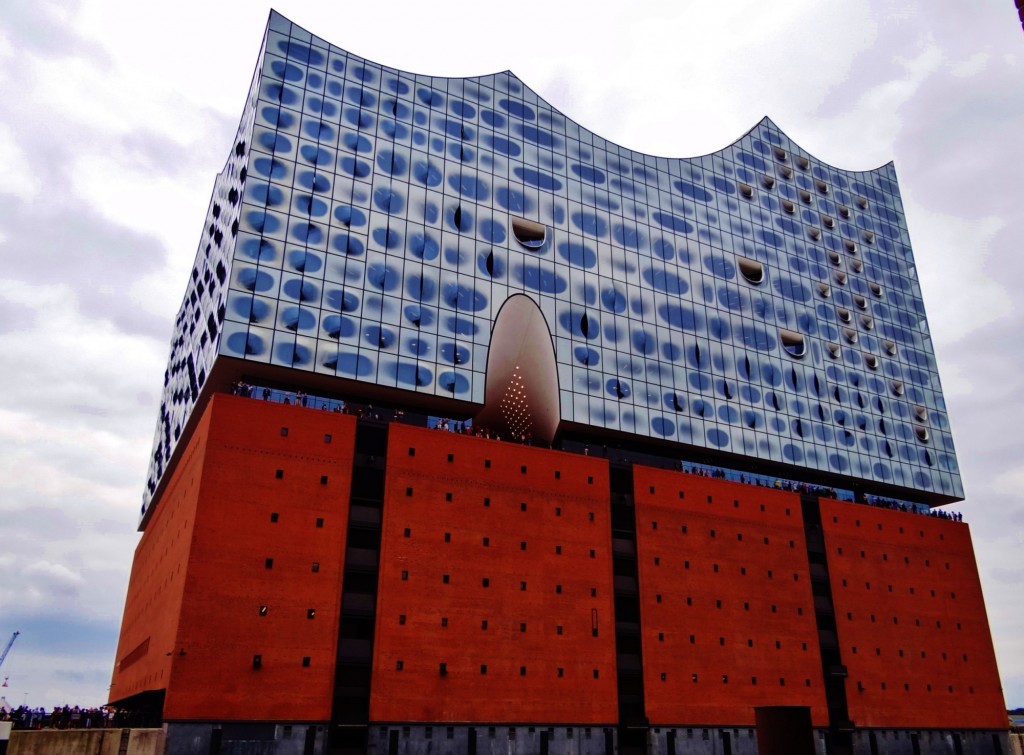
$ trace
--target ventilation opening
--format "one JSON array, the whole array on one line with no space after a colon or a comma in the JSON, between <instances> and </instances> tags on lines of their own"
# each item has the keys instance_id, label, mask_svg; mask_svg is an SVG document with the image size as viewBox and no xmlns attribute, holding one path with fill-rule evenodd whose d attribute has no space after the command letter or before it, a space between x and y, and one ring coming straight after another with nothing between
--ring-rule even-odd
<instances>
[{"instance_id":1,"label":"ventilation opening","mask_svg":"<svg viewBox=\"0 0 1024 755\"><path fill-rule=\"evenodd\" d=\"M844 239L844 246L847 252L851 254L856 254L856 243L852 240L848 239Z\"/></svg>"},{"instance_id":2,"label":"ventilation opening","mask_svg":"<svg viewBox=\"0 0 1024 755\"><path fill-rule=\"evenodd\" d=\"M837 252L831 251L828 254L828 258L832 265L836 266L840 266L841 262L841 257Z\"/></svg>"},{"instance_id":3,"label":"ventilation opening","mask_svg":"<svg viewBox=\"0 0 1024 755\"><path fill-rule=\"evenodd\" d=\"M856 306L861 309L867 309L867 302L864 296L854 294L852 298Z\"/></svg>"},{"instance_id":4,"label":"ventilation opening","mask_svg":"<svg viewBox=\"0 0 1024 755\"><path fill-rule=\"evenodd\" d=\"M845 286L847 282L848 278L846 273L842 271L835 271L834 276L834 280L838 285Z\"/></svg>"},{"instance_id":5,"label":"ventilation opening","mask_svg":"<svg viewBox=\"0 0 1024 755\"><path fill-rule=\"evenodd\" d=\"M873 330L874 326L873 320L870 316L862 315L859 319L862 327L866 330Z\"/></svg>"},{"instance_id":6,"label":"ventilation opening","mask_svg":"<svg viewBox=\"0 0 1024 755\"><path fill-rule=\"evenodd\" d=\"M928 413L927 408L921 405L914 405L913 408L914 419L918 422L924 423L928 421Z\"/></svg>"},{"instance_id":7,"label":"ventilation opening","mask_svg":"<svg viewBox=\"0 0 1024 755\"><path fill-rule=\"evenodd\" d=\"M841 321L845 323L849 323L852 321L852 317L851 313L848 309L840 307L836 307L836 313L838 317Z\"/></svg>"},{"instance_id":8,"label":"ventilation opening","mask_svg":"<svg viewBox=\"0 0 1024 755\"><path fill-rule=\"evenodd\" d=\"M799 155L796 159L796 163L799 168L804 171L809 170L809 162L808 158Z\"/></svg>"},{"instance_id":9,"label":"ventilation opening","mask_svg":"<svg viewBox=\"0 0 1024 755\"><path fill-rule=\"evenodd\" d=\"M882 343L883 347L888 355L895 356L897 352L896 342L889 340L883 340Z\"/></svg>"},{"instance_id":10,"label":"ventilation opening","mask_svg":"<svg viewBox=\"0 0 1024 755\"><path fill-rule=\"evenodd\" d=\"M929 432L927 428L923 426L919 425L915 425L914 429L916 437L920 442L925 443L929 441Z\"/></svg>"},{"instance_id":11,"label":"ventilation opening","mask_svg":"<svg viewBox=\"0 0 1024 755\"><path fill-rule=\"evenodd\" d=\"M877 370L879 366L879 361L878 357L872 354L864 354L864 362L867 367L872 370Z\"/></svg>"},{"instance_id":12,"label":"ventilation opening","mask_svg":"<svg viewBox=\"0 0 1024 755\"><path fill-rule=\"evenodd\" d=\"M804 204L811 204L811 194L804 190L799 190L798 193L801 200Z\"/></svg>"},{"instance_id":13,"label":"ventilation opening","mask_svg":"<svg viewBox=\"0 0 1024 755\"><path fill-rule=\"evenodd\" d=\"M762 263L746 258L737 258L737 264L740 272L745 279L749 282L756 285L762 283L764 279L764 269Z\"/></svg>"},{"instance_id":14,"label":"ventilation opening","mask_svg":"<svg viewBox=\"0 0 1024 755\"><path fill-rule=\"evenodd\" d=\"M788 214L794 214L795 210L795 206L794 203L788 200L782 200L781 205L784 211Z\"/></svg>"},{"instance_id":15,"label":"ventilation opening","mask_svg":"<svg viewBox=\"0 0 1024 755\"><path fill-rule=\"evenodd\" d=\"M830 342L826 344L826 349L829 356L833 359L838 359L841 354L841 348L839 344L834 342Z\"/></svg>"},{"instance_id":16,"label":"ventilation opening","mask_svg":"<svg viewBox=\"0 0 1024 755\"><path fill-rule=\"evenodd\" d=\"M806 353L806 341L802 334L786 329L779 329L779 336L781 345L787 353L796 358L802 358Z\"/></svg>"},{"instance_id":17,"label":"ventilation opening","mask_svg":"<svg viewBox=\"0 0 1024 755\"><path fill-rule=\"evenodd\" d=\"M772 189L775 184L775 180L773 177L766 175L761 175L761 183L764 187L768 189Z\"/></svg>"},{"instance_id":18,"label":"ventilation opening","mask_svg":"<svg viewBox=\"0 0 1024 755\"><path fill-rule=\"evenodd\" d=\"M843 331L844 336L848 343L852 344L856 344L858 340L858 334L855 330L848 328L844 328Z\"/></svg>"},{"instance_id":19,"label":"ventilation opening","mask_svg":"<svg viewBox=\"0 0 1024 755\"><path fill-rule=\"evenodd\" d=\"M821 230L815 227L808 227L807 232L808 237L815 241L819 240L821 236Z\"/></svg>"},{"instance_id":20,"label":"ventilation opening","mask_svg":"<svg viewBox=\"0 0 1024 755\"><path fill-rule=\"evenodd\" d=\"M787 153L781 147L775 146L777 147L773 147L773 152L775 159L781 162L786 162L788 159Z\"/></svg>"},{"instance_id":21,"label":"ventilation opening","mask_svg":"<svg viewBox=\"0 0 1024 755\"><path fill-rule=\"evenodd\" d=\"M819 282L817 285L818 294L823 298L829 298L831 294L830 286L828 284Z\"/></svg>"},{"instance_id":22,"label":"ventilation opening","mask_svg":"<svg viewBox=\"0 0 1024 755\"><path fill-rule=\"evenodd\" d=\"M840 205L838 208L838 212L841 217L845 219L849 219L851 215L850 209L846 206Z\"/></svg>"},{"instance_id":23,"label":"ventilation opening","mask_svg":"<svg viewBox=\"0 0 1024 755\"><path fill-rule=\"evenodd\" d=\"M828 215L822 214L821 219L822 224L827 228L831 229L836 226L835 219Z\"/></svg>"},{"instance_id":24,"label":"ventilation opening","mask_svg":"<svg viewBox=\"0 0 1024 755\"><path fill-rule=\"evenodd\" d=\"M512 227L513 233L516 239L520 244L529 249L537 249L543 246L546 240L546 227L539 223L521 218L516 218L512 220Z\"/></svg>"},{"instance_id":25,"label":"ventilation opening","mask_svg":"<svg viewBox=\"0 0 1024 755\"><path fill-rule=\"evenodd\" d=\"M754 191L753 187L745 183L738 183L740 194L745 198L750 199L754 196Z\"/></svg>"},{"instance_id":26,"label":"ventilation opening","mask_svg":"<svg viewBox=\"0 0 1024 755\"><path fill-rule=\"evenodd\" d=\"M858 259L852 259L850 266L853 271L860 274L863 270L863 262Z\"/></svg>"},{"instance_id":27,"label":"ventilation opening","mask_svg":"<svg viewBox=\"0 0 1024 755\"><path fill-rule=\"evenodd\" d=\"M829 190L827 185L824 181L816 180L815 185L818 192L822 194L827 194Z\"/></svg>"},{"instance_id":28,"label":"ventilation opening","mask_svg":"<svg viewBox=\"0 0 1024 755\"><path fill-rule=\"evenodd\" d=\"M858 196L855 198L855 202L859 208L867 210L868 205L868 199L862 196Z\"/></svg>"},{"instance_id":29,"label":"ventilation opening","mask_svg":"<svg viewBox=\"0 0 1024 755\"><path fill-rule=\"evenodd\" d=\"M862 232L862 237L865 242L869 244L873 244L875 240L875 236L874 232L866 230Z\"/></svg>"},{"instance_id":30,"label":"ventilation opening","mask_svg":"<svg viewBox=\"0 0 1024 755\"><path fill-rule=\"evenodd\" d=\"M902 381L897 380L893 380L891 383L891 391L895 396L900 397L904 395L905 390Z\"/></svg>"},{"instance_id":31,"label":"ventilation opening","mask_svg":"<svg viewBox=\"0 0 1024 755\"><path fill-rule=\"evenodd\" d=\"M881 298L883 293L881 285L873 282L869 284L869 288L875 297Z\"/></svg>"},{"instance_id":32,"label":"ventilation opening","mask_svg":"<svg viewBox=\"0 0 1024 755\"><path fill-rule=\"evenodd\" d=\"M792 170L789 166L785 165L781 165L778 167L778 171L781 176L786 179L791 179L793 174Z\"/></svg>"}]
</instances>

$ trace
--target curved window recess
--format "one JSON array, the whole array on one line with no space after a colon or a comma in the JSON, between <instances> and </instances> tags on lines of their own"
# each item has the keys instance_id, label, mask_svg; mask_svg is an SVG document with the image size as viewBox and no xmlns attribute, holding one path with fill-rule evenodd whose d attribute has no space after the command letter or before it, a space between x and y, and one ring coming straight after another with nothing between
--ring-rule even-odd
<instances>
[{"instance_id":1,"label":"curved window recess","mask_svg":"<svg viewBox=\"0 0 1024 755\"><path fill-rule=\"evenodd\" d=\"M814 240L820 240L821 234L820 228L812 227L808 227L807 232L808 237Z\"/></svg>"},{"instance_id":2,"label":"curved window recess","mask_svg":"<svg viewBox=\"0 0 1024 755\"><path fill-rule=\"evenodd\" d=\"M804 204L811 204L811 195L808 191L804 190L799 190L798 193L801 200Z\"/></svg>"},{"instance_id":3,"label":"curved window recess","mask_svg":"<svg viewBox=\"0 0 1024 755\"><path fill-rule=\"evenodd\" d=\"M863 354L864 363L870 370L877 370L880 363L878 357L872 354Z\"/></svg>"},{"instance_id":4,"label":"curved window recess","mask_svg":"<svg viewBox=\"0 0 1024 755\"><path fill-rule=\"evenodd\" d=\"M882 288L880 284L873 282L869 283L869 287L872 293L876 297L881 298L883 294Z\"/></svg>"},{"instance_id":5,"label":"curved window recess","mask_svg":"<svg viewBox=\"0 0 1024 755\"><path fill-rule=\"evenodd\" d=\"M775 159L781 162L786 162L788 159L787 153L781 147L775 146L777 147L773 147L773 152Z\"/></svg>"},{"instance_id":6,"label":"curved window recess","mask_svg":"<svg viewBox=\"0 0 1024 755\"><path fill-rule=\"evenodd\" d=\"M788 214L794 214L795 210L795 206L794 203L788 200L782 200L781 205L784 211Z\"/></svg>"},{"instance_id":7,"label":"curved window recess","mask_svg":"<svg viewBox=\"0 0 1024 755\"><path fill-rule=\"evenodd\" d=\"M462 222L462 214L461 205L456 207L453 216L453 222L456 228L461 231Z\"/></svg>"},{"instance_id":8,"label":"curved window recess","mask_svg":"<svg viewBox=\"0 0 1024 755\"><path fill-rule=\"evenodd\" d=\"M806 341L803 335L794 331L780 328L778 332L781 345L786 352L791 356L795 358L801 358L806 354L807 348Z\"/></svg>"},{"instance_id":9,"label":"curved window recess","mask_svg":"<svg viewBox=\"0 0 1024 755\"><path fill-rule=\"evenodd\" d=\"M848 253L852 254L856 254L857 252L856 242L852 240L848 239L843 239L844 247Z\"/></svg>"},{"instance_id":10,"label":"curved window recess","mask_svg":"<svg viewBox=\"0 0 1024 755\"><path fill-rule=\"evenodd\" d=\"M821 221L824 227L831 229L835 227L836 224L834 218L826 214L821 214Z\"/></svg>"},{"instance_id":11,"label":"curved window recess","mask_svg":"<svg viewBox=\"0 0 1024 755\"><path fill-rule=\"evenodd\" d=\"M834 274L834 280L838 285L845 286L847 282L847 275L845 272L836 270Z\"/></svg>"},{"instance_id":12,"label":"curved window recess","mask_svg":"<svg viewBox=\"0 0 1024 755\"><path fill-rule=\"evenodd\" d=\"M770 189L774 188L775 183L775 179L771 176L764 174L761 177L761 183L765 188Z\"/></svg>"},{"instance_id":13,"label":"curved window recess","mask_svg":"<svg viewBox=\"0 0 1024 755\"><path fill-rule=\"evenodd\" d=\"M903 382L898 380L891 380L891 390L894 395L898 397L903 396L905 391Z\"/></svg>"},{"instance_id":14,"label":"curved window recess","mask_svg":"<svg viewBox=\"0 0 1024 755\"><path fill-rule=\"evenodd\" d=\"M849 219L851 215L851 212L849 208L840 204L838 207L838 212L841 217L845 219Z\"/></svg>"},{"instance_id":15,"label":"curved window recess","mask_svg":"<svg viewBox=\"0 0 1024 755\"><path fill-rule=\"evenodd\" d=\"M864 329L869 331L874 329L874 324L873 320L870 316L866 315L861 315L859 319L860 324Z\"/></svg>"},{"instance_id":16,"label":"curved window recess","mask_svg":"<svg viewBox=\"0 0 1024 755\"><path fill-rule=\"evenodd\" d=\"M818 294L823 298L829 298L831 294L830 288L828 284L819 282L817 285Z\"/></svg>"},{"instance_id":17,"label":"curved window recess","mask_svg":"<svg viewBox=\"0 0 1024 755\"><path fill-rule=\"evenodd\" d=\"M869 244L873 244L875 239L875 234L871 231L866 230L862 232L862 237L865 242Z\"/></svg>"},{"instance_id":18,"label":"curved window recess","mask_svg":"<svg viewBox=\"0 0 1024 755\"><path fill-rule=\"evenodd\" d=\"M852 317L851 313L848 309L840 307L836 307L836 313L840 321L847 323L852 322Z\"/></svg>"},{"instance_id":19,"label":"curved window recess","mask_svg":"<svg viewBox=\"0 0 1024 755\"><path fill-rule=\"evenodd\" d=\"M754 191L753 187L745 183L738 183L739 189L742 196L748 199L752 199L754 195Z\"/></svg>"},{"instance_id":20,"label":"curved window recess","mask_svg":"<svg viewBox=\"0 0 1024 755\"><path fill-rule=\"evenodd\" d=\"M852 298L856 306L862 310L867 308L867 303L866 299L862 296L855 293Z\"/></svg>"},{"instance_id":21,"label":"curved window recess","mask_svg":"<svg viewBox=\"0 0 1024 755\"><path fill-rule=\"evenodd\" d=\"M858 340L858 332L850 328L844 328L843 331L844 336L848 343L852 344L856 344Z\"/></svg>"},{"instance_id":22,"label":"curved window recess","mask_svg":"<svg viewBox=\"0 0 1024 755\"><path fill-rule=\"evenodd\" d=\"M828 194L829 189L825 182L820 180L816 180L815 185L818 192L822 194Z\"/></svg>"},{"instance_id":23,"label":"curved window recess","mask_svg":"<svg viewBox=\"0 0 1024 755\"><path fill-rule=\"evenodd\" d=\"M737 265L741 274L745 280L752 284L756 285L762 283L764 279L764 270L763 266L760 262L746 258L741 257L737 257Z\"/></svg>"},{"instance_id":24,"label":"curved window recess","mask_svg":"<svg viewBox=\"0 0 1024 755\"><path fill-rule=\"evenodd\" d=\"M922 423L927 423L928 419L928 411L926 407L922 405L916 404L913 407L913 413L915 421Z\"/></svg>"},{"instance_id":25,"label":"curved window recess","mask_svg":"<svg viewBox=\"0 0 1024 755\"><path fill-rule=\"evenodd\" d=\"M781 176L785 179L791 179L793 174L792 168L786 165L778 166L778 171Z\"/></svg>"},{"instance_id":26,"label":"curved window recess","mask_svg":"<svg viewBox=\"0 0 1024 755\"><path fill-rule=\"evenodd\" d=\"M919 425L914 425L914 431L917 438L920 442L925 443L929 442L929 433L927 428L923 426Z\"/></svg>"},{"instance_id":27,"label":"curved window recess","mask_svg":"<svg viewBox=\"0 0 1024 755\"><path fill-rule=\"evenodd\" d=\"M537 249L543 246L546 240L547 227L537 222L521 218L512 218L512 228L513 234L518 242L523 246L532 250Z\"/></svg>"},{"instance_id":28,"label":"curved window recess","mask_svg":"<svg viewBox=\"0 0 1024 755\"><path fill-rule=\"evenodd\" d=\"M850 265L851 268L854 272L859 273L863 272L863 262L858 259L852 259Z\"/></svg>"},{"instance_id":29,"label":"curved window recess","mask_svg":"<svg viewBox=\"0 0 1024 755\"><path fill-rule=\"evenodd\" d=\"M799 155L796 159L796 163L801 170L805 171L809 169L809 162L808 158Z\"/></svg>"},{"instance_id":30,"label":"curved window recess","mask_svg":"<svg viewBox=\"0 0 1024 755\"><path fill-rule=\"evenodd\" d=\"M834 342L830 342L826 344L826 350L829 357L833 359L839 359L841 354L841 348L839 344Z\"/></svg>"},{"instance_id":31,"label":"curved window recess","mask_svg":"<svg viewBox=\"0 0 1024 755\"><path fill-rule=\"evenodd\" d=\"M887 354L894 356L897 354L897 347L895 342L890 340L883 340L882 343L883 347Z\"/></svg>"},{"instance_id":32,"label":"curved window recess","mask_svg":"<svg viewBox=\"0 0 1024 755\"><path fill-rule=\"evenodd\" d=\"M832 265L837 266L841 266L841 257L837 252L831 251L827 254Z\"/></svg>"},{"instance_id":33,"label":"curved window recess","mask_svg":"<svg viewBox=\"0 0 1024 755\"><path fill-rule=\"evenodd\" d=\"M859 208L863 209L867 209L868 205L868 201L866 197L860 196L855 197L855 202Z\"/></svg>"}]
</instances>

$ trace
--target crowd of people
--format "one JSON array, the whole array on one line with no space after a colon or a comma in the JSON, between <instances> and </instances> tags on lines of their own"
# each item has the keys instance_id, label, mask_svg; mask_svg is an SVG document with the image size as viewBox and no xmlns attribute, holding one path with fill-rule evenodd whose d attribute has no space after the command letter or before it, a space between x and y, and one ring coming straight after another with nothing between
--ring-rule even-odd
<instances>
[{"instance_id":1,"label":"crowd of people","mask_svg":"<svg viewBox=\"0 0 1024 755\"><path fill-rule=\"evenodd\" d=\"M138 725L134 720L135 716L132 712L112 707L101 707L81 708L77 706L57 706L51 710L41 707L32 708L23 705L16 708L0 710L0 721L11 722L13 730L116 728Z\"/></svg>"}]
</instances>

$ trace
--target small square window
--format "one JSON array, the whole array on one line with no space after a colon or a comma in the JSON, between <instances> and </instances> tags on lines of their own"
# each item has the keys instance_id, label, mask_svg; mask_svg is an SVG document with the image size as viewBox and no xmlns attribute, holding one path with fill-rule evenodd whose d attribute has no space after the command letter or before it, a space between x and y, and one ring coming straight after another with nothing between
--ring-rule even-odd
<instances>
[{"instance_id":1,"label":"small square window","mask_svg":"<svg viewBox=\"0 0 1024 755\"><path fill-rule=\"evenodd\" d=\"M318 528L323 528L324 526L324 520L325 519L317 517L315 522L315 526Z\"/></svg>"},{"instance_id":2,"label":"small square window","mask_svg":"<svg viewBox=\"0 0 1024 755\"><path fill-rule=\"evenodd\" d=\"M320 565L319 562L313 562L311 565L311 571L314 573L318 573L320 569Z\"/></svg>"},{"instance_id":3,"label":"small square window","mask_svg":"<svg viewBox=\"0 0 1024 755\"><path fill-rule=\"evenodd\" d=\"M411 537L411 529L409 528L404 528L403 535L406 539Z\"/></svg>"},{"instance_id":4,"label":"small square window","mask_svg":"<svg viewBox=\"0 0 1024 755\"><path fill-rule=\"evenodd\" d=\"M448 625L448 618L446 617L441 617L440 623L442 628L446 628Z\"/></svg>"},{"instance_id":5,"label":"small square window","mask_svg":"<svg viewBox=\"0 0 1024 755\"><path fill-rule=\"evenodd\" d=\"M446 532L445 534L444 532L444 542L446 543L450 543L451 541L451 534L450 532Z\"/></svg>"},{"instance_id":6,"label":"small square window","mask_svg":"<svg viewBox=\"0 0 1024 755\"><path fill-rule=\"evenodd\" d=\"M258 654L254 654L252 661L252 665L254 669L260 669L262 666L262 655Z\"/></svg>"},{"instance_id":7,"label":"small square window","mask_svg":"<svg viewBox=\"0 0 1024 755\"><path fill-rule=\"evenodd\" d=\"M453 493L451 492L446 492L445 495L445 501L450 503L453 499Z\"/></svg>"},{"instance_id":8,"label":"small square window","mask_svg":"<svg viewBox=\"0 0 1024 755\"><path fill-rule=\"evenodd\" d=\"M484 507L489 507L491 502L489 497L484 497L483 502Z\"/></svg>"},{"instance_id":9,"label":"small square window","mask_svg":"<svg viewBox=\"0 0 1024 755\"><path fill-rule=\"evenodd\" d=\"M310 667L311 662L311 658L307 656L302 658L302 666L307 668Z\"/></svg>"},{"instance_id":10,"label":"small square window","mask_svg":"<svg viewBox=\"0 0 1024 755\"><path fill-rule=\"evenodd\" d=\"M525 502L521 502L520 507L520 508L522 512L526 512L527 510L527 505Z\"/></svg>"},{"instance_id":11,"label":"small square window","mask_svg":"<svg viewBox=\"0 0 1024 755\"><path fill-rule=\"evenodd\" d=\"M526 474L527 472L527 467L526 465L522 465L521 468L521 472L522 474Z\"/></svg>"},{"instance_id":12,"label":"small square window","mask_svg":"<svg viewBox=\"0 0 1024 755\"><path fill-rule=\"evenodd\" d=\"M562 512L560 507L556 507L555 510L555 516L556 516L560 517Z\"/></svg>"},{"instance_id":13,"label":"small square window","mask_svg":"<svg viewBox=\"0 0 1024 755\"><path fill-rule=\"evenodd\" d=\"M397 660L396 663L396 670L401 672L404 668L404 662L401 660Z\"/></svg>"},{"instance_id":14,"label":"small square window","mask_svg":"<svg viewBox=\"0 0 1024 755\"><path fill-rule=\"evenodd\" d=\"M521 591L525 591L527 588L527 584L525 581L521 581L520 586Z\"/></svg>"},{"instance_id":15,"label":"small square window","mask_svg":"<svg viewBox=\"0 0 1024 755\"><path fill-rule=\"evenodd\" d=\"M316 609L314 608L310 608L308 609L307 610L307 619L314 619L316 614Z\"/></svg>"},{"instance_id":16,"label":"small square window","mask_svg":"<svg viewBox=\"0 0 1024 755\"><path fill-rule=\"evenodd\" d=\"M278 479L283 479L284 474L284 470L282 469L277 469L275 473L275 478Z\"/></svg>"},{"instance_id":17,"label":"small square window","mask_svg":"<svg viewBox=\"0 0 1024 755\"><path fill-rule=\"evenodd\" d=\"M264 617L268 614L268 606L262 604L259 608L259 616Z\"/></svg>"},{"instance_id":18,"label":"small square window","mask_svg":"<svg viewBox=\"0 0 1024 755\"><path fill-rule=\"evenodd\" d=\"M401 579L406 582L409 578L409 573L406 569L401 572Z\"/></svg>"},{"instance_id":19,"label":"small square window","mask_svg":"<svg viewBox=\"0 0 1024 755\"><path fill-rule=\"evenodd\" d=\"M557 676L560 678L564 677L564 670L562 667L558 667L557 670Z\"/></svg>"},{"instance_id":20,"label":"small square window","mask_svg":"<svg viewBox=\"0 0 1024 755\"><path fill-rule=\"evenodd\" d=\"M526 632L527 625L524 621L524 623L520 623L520 630L521 634Z\"/></svg>"},{"instance_id":21,"label":"small square window","mask_svg":"<svg viewBox=\"0 0 1024 755\"><path fill-rule=\"evenodd\" d=\"M599 677L599 671L598 669L594 669L593 672L593 677L594 679L598 679Z\"/></svg>"},{"instance_id":22,"label":"small square window","mask_svg":"<svg viewBox=\"0 0 1024 755\"><path fill-rule=\"evenodd\" d=\"M288 427L281 427L280 430L280 435L283 437L287 437L289 432Z\"/></svg>"},{"instance_id":23,"label":"small square window","mask_svg":"<svg viewBox=\"0 0 1024 755\"><path fill-rule=\"evenodd\" d=\"M270 522L273 523L277 523L279 520L279 514L276 512L272 512L270 515Z\"/></svg>"},{"instance_id":24,"label":"small square window","mask_svg":"<svg viewBox=\"0 0 1024 755\"><path fill-rule=\"evenodd\" d=\"M324 442L328 444L332 442L332 435L330 434L325 434L324 437Z\"/></svg>"},{"instance_id":25,"label":"small square window","mask_svg":"<svg viewBox=\"0 0 1024 755\"><path fill-rule=\"evenodd\" d=\"M485 664L481 664L480 667L480 674L482 675L486 675L487 673L487 665Z\"/></svg>"},{"instance_id":26,"label":"small square window","mask_svg":"<svg viewBox=\"0 0 1024 755\"><path fill-rule=\"evenodd\" d=\"M482 620L481 625L481 629L485 631L488 629L488 620L484 619L486 620Z\"/></svg>"},{"instance_id":27,"label":"small square window","mask_svg":"<svg viewBox=\"0 0 1024 755\"><path fill-rule=\"evenodd\" d=\"M411 457L415 456L416 450L413 446L408 449L408 455Z\"/></svg>"},{"instance_id":28,"label":"small square window","mask_svg":"<svg viewBox=\"0 0 1024 755\"><path fill-rule=\"evenodd\" d=\"M561 594L562 592L562 585L560 584L556 584L556 594Z\"/></svg>"},{"instance_id":29,"label":"small square window","mask_svg":"<svg viewBox=\"0 0 1024 755\"><path fill-rule=\"evenodd\" d=\"M399 622L398 620L399 625L405 625L406 623L406 616L405 614L401 614L400 616L399 614Z\"/></svg>"},{"instance_id":30,"label":"small square window","mask_svg":"<svg viewBox=\"0 0 1024 755\"><path fill-rule=\"evenodd\" d=\"M449 453L448 455L447 453L447 460L449 463L454 462L454 454Z\"/></svg>"},{"instance_id":31,"label":"small square window","mask_svg":"<svg viewBox=\"0 0 1024 755\"><path fill-rule=\"evenodd\" d=\"M482 542L483 547L489 547L490 543L490 541L489 537L483 537Z\"/></svg>"},{"instance_id":32,"label":"small square window","mask_svg":"<svg viewBox=\"0 0 1024 755\"><path fill-rule=\"evenodd\" d=\"M519 669L519 675L521 676L525 676L526 674L526 666L520 666Z\"/></svg>"},{"instance_id":33,"label":"small square window","mask_svg":"<svg viewBox=\"0 0 1024 755\"><path fill-rule=\"evenodd\" d=\"M591 522L595 521L595 516L594 512L588 512L588 518Z\"/></svg>"},{"instance_id":34,"label":"small square window","mask_svg":"<svg viewBox=\"0 0 1024 755\"><path fill-rule=\"evenodd\" d=\"M484 588L488 588L490 586L490 582L489 578L483 578L482 581L482 585Z\"/></svg>"},{"instance_id":35,"label":"small square window","mask_svg":"<svg viewBox=\"0 0 1024 755\"><path fill-rule=\"evenodd\" d=\"M563 630L564 632L563 626L559 625L557 626L556 627L556 634L559 635L563 635Z\"/></svg>"},{"instance_id":36,"label":"small square window","mask_svg":"<svg viewBox=\"0 0 1024 755\"><path fill-rule=\"evenodd\" d=\"M490 459L486 459L484 463L485 468L491 468L491 461Z\"/></svg>"},{"instance_id":37,"label":"small square window","mask_svg":"<svg viewBox=\"0 0 1024 755\"><path fill-rule=\"evenodd\" d=\"M556 479L560 479L560 471L558 470L557 469L554 473L555 480Z\"/></svg>"},{"instance_id":38,"label":"small square window","mask_svg":"<svg viewBox=\"0 0 1024 755\"><path fill-rule=\"evenodd\" d=\"M591 597L596 597L597 595L597 589L596 587L592 587L590 591Z\"/></svg>"},{"instance_id":39,"label":"small square window","mask_svg":"<svg viewBox=\"0 0 1024 755\"><path fill-rule=\"evenodd\" d=\"M595 559L596 557L596 551L595 549L591 549L590 548L589 555L591 559Z\"/></svg>"},{"instance_id":40,"label":"small square window","mask_svg":"<svg viewBox=\"0 0 1024 755\"><path fill-rule=\"evenodd\" d=\"M266 558L265 561L265 568L268 569L272 569L274 564L274 559L272 558Z\"/></svg>"},{"instance_id":41,"label":"small square window","mask_svg":"<svg viewBox=\"0 0 1024 755\"><path fill-rule=\"evenodd\" d=\"M593 476L588 476L587 480L588 484L593 484Z\"/></svg>"},{"instance_id":42,"label":"small square window","mask_svg":"<svg viewBox=\"0 0 1024 755\"><path fill-rule=\"evenodd\" d=\"M406 490L406 496L410 498L413 494L413 488L411 487L407 487Z\"/></svg>"},{"instance_id":43,"label":"small square window","mask_svg":"<svg viewBox=\"0 0 1024 755\"><path fill-rule=\"evenodd\" d=\"M450 582L450 578L449 574L443 574L442 576L442 580L443 584L449 584Z\"/></svg>"},{"instance_id":44,"label":"small square window","mask_svg":"<svg viewBox=\"0 0 1024 755\"><path fill-rule=\"evenodd\" d=\"M328 482L328 476L326 475L322 475L320 479L321 486L322 485L326 485Z\"/></svg>"}]
</instances>

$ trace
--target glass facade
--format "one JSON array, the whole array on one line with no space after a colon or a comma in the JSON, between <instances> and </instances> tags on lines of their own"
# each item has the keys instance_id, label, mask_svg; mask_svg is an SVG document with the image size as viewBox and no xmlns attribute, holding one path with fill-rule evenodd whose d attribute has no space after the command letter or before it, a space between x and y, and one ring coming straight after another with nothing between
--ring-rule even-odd
<instances>
[{"instance_id":1,"label":"glass facade","mask_svg":"<svg viewBox=\"0 0 1024 755\"><path fill-rule=\"evenodd\" d=\"M491 324L507 297L522 292L538 303L554 339L562 420L808 468L954 499L963 494L894 168L855 172L834 168L806 153L766 118L726 149L687 160L649 156L608 142L562 115L509 72L463 79L425 77L377 65L327 44L273 12L235 149L218 183L175 339L146 500L151 497L214 359L221 355L483 404Z\"/></svg>"}]
</instances>

